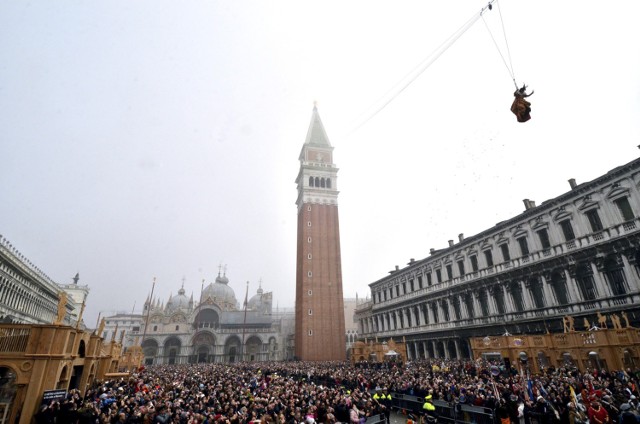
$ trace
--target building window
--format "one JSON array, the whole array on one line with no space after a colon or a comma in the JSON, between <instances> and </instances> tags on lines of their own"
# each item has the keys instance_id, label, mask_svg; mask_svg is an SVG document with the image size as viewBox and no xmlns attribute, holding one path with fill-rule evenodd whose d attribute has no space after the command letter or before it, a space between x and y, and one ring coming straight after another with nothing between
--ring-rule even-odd
<instances>
[{"instance_id":1,"label":"building window","mask_svg":"<svg viewBox=\"0 0 640 424\"><path fill-rule=\"evenodd\" d=\"M456 296L453 300L453 304L454 312L456 320L460 320L461 319L461 315L460 302L458 297Z\"/></svg>"},{"instance_id":2,"label":"building window","mask_svg":"<svg viewBox=\"0 0 640 424\"><path fill-rule=\"evenodd\" d=\"M535 308L540 309L545 307L545 302L542 284L541 280L535 279L530 281L530 289L532 296Z\"/></svg>"},{"instance_id":3,"label":"building window","mask_svg":"<svg viewBox=\"0 0 640 424\"><path fill-rule=\"evenodd\" d=\"M475 317L475 313L473 301L473 298L471 294L467 294L465 297L465 303L467 310L469 318L473 318Z\"/></svg>"},{"instance_id":4,"label":"building window","mask_svg":"<svg viewBox=\"0 0 640 424\"><path fill-rule=\"evenodd\" d=\"M175 330L175 331L179 331L179 325L176 325Z\"/></svg>"},{"instance_id":5,"label":"building window","mask_svg":"<svg viewBox=\"0 0 640 424\"><path fill-rule=\"evenodd\" d=\"M312 255L310 252L308 255L308 259L312 259Z\"/></svg>"},{"instance_id":6,"label":"building window","mask_svg":"<svg viewBox=\"0 0 640 424\"><path fill-rule=\"evenodd\" d=\"M326 186L327 188L331 188L331 179L329 178L327 178L326 182Z\"/></svg>"},{"instance_id":7,"label":"building window","mask_svg":"<svg viewBox=\"0 0 640 424\"><path fill-rule=\"evenodd\" d=\"M634 219L634 214L631 207L627 197L623 197L621 198L614 201L614 202L618 208L622 216L623 220L624 221L628 221Z\"/></svg>"},{"instance_id":8,"label":"building window","mask_svg":"<svg viewBox=\"0 0 640 424\"><path fill-rule=\"evenodd\" d=\"M537 232L541 245L543 249L547 249L551 247L547 229L543 228Z\"/></svg>"},{"instance_id":9,"label":"building window","mask_svg":"<svg viewBox=\"0 0 640 424\"><path fill-rule=\"evenodd\" d=\"M436 272L437 282L440 283L442 282L442 276L441 269L437 269Z\"/></svg>"},{"instance_id":10,"label":"building window","mask_svg":"<svg viewBox=\"0 0 640 424\"><path fill-rule=\"evenodd\" d=\"M470 260L473 272L477 272L478 270L478 262L477 257L478 256L474 255L470 257Z\"/></svg>"},{"instance_id":11,"label":"building window","mask_svg":"<svg viewBox=\"0 0 640 424\"><path fill-rule=\"evenodd\" d=\"M312 241L311 237L308 237L308 243L311 243Z\"/></svg>"},{"instance_id":12,"label":"building window","mask_svg":"<svg viewBox=\"0 0 640 424\"><path fill-rule=\"evenodd\" d=\"M308 315L312 315L312 309L309 309L308 311Z\"/></svg>"},{"instance_id":13,"label":"building window","mask_svg":"<svg viewBox=\"0 0 640 424\"><path fill-rule=\"evenodd\" d=\"M311 296L312 294L312 290L308 290L308 295Z\"/></svg>"},{"instance_id":14,"label":"building window","mask_svg":"<svg viewBox=\"0 0 640 424\"><path fill-rule=\"evenodd\" d=\"M480 307L481 311L480 311L482 316L489 316L488 297L486 290L481 290L479 294L479 299Z\"/></svg>"},{"instance_id":15,"label":"building window","mask_svg":"<svg viewBox=\"0 0 640 424\"><path fill-rule=\"evenodd\" d=\"M452 271L452 267L449 263L449 265L446 265L446 269L448 280L451 280L453 278Z\"/></svg>"},{"instance_id":16,"label":"building window","mask_svg":"<svg viewBox=\"0 0 640 424\"><path fill-rule=\"evenodd\" d=\"M519 284L517 283L511 286L511 293L514 306L517 312L523 312L524 310L524 304L522 294L522 290Z\"/></svg>"},{"instance_id":17,"label":"building window","mask_svg":"<svg viewBox=\"0 0 640 424\"><path fill-rule=\"evenodd\" d=\"M312 271L308 271L308 277L312 277Z\"/></svg>"},{"instance_id":18,"label":"building window","mask_svg":"<svg viewBox=\"0 0 640 424\"><path fill-rule=\"evenodd\" d=\"M410 288L411 292L415 291L414 280L415 279L411 279L410 282Z\"/></svg>"},{"instance_id":19,"label":"building window","mask_svg":"<svg viewBox=\"0 0 640 424\"><path fill-rule=\"evenodd\" d=\"M501 253L502 251L503 261L506 262L511 260L509 250L508 243L503 243L505 244L500 245Z\"/></svg>"},{"instance_id":20,"label":"building window","mask_svg":"<svg viewBox=\"0 0 640 424\"><path fill-rule=\"evenodd\" d=\"M400 289L399 285L396 285L395 287L396 293L396 297L400 296Z\"/></svg>"},{"instance_id":21,"label":"building window","mask_svg":"<svg viewBox=\"0 0 640 424\"><path fill-rule=\"evenodd\" d=\"M521 237L517 239L521 251L521 255L523 256L527 256L529 254L529 250L527 241L526 237Z\"/></svg>"},{"instance_id":22,"label":"building window","mask_svg":"<svg viewBox=\"0 0 640 424\"><path fill-rule=\"evenodd\" d=\"M432 284L432 277L431 273L428 273L426 274L427 278L427 282L428 286L431 286Z\"/></svg>"},{"instance_id":23,"label":"building window","mask_svg":"<svg viewBox=\"0 0 640 424\"><path fill-rule=\"evenodd\" d=\"M311 211L311 207L309 204L307 207L307 211Z\"/></svg>"},{"instance_id":24,"label":"building window","mask_svg":"<svg viewBox=\"0 0 640 424\"><path fill-rule=\"evenodd\" d=\"M314 179L313 177L309 177L309 186L312 187L314 186Z\"/></svg>"},{"instance_id":25,"label":"building window","mask_svg":"<svg viewBox=\"0 0 640 424\"><path fill-rule=\"evenodd\" d=\"M623 270L623 266L618 263L615 258L610 256L605 260L604 265L604 272L606 279L608 282L612 293L616 296L623 295L627 293L627 287Z\"/></svg>"},{"instance_id":26,"label":"building window","mask_svg":"<svg viewBox=\"0 0 640 424\"><path fill-rule=\"evenodd\" d=\"M483 252L485 256L486 264L487 262L487 267L493 267L494 265L492 254L492 251L489 249Z\"/></svg>"},{"instance_id":27,"label":"building window","mask_svg":"<svg viewBox=\"0 0 640 424\"><path fill-rule=\"evenodd\" d=\"M310 336L314 335L313 334L312 330L308 330L308 335Z\"/></svg>"},{"instance_id":28,"label":"building window","mask_svg":"<svg viewBox=\"0 0 640 424\"><path fill-rule=\"evenodd\" d=\"M505 313L505 308L504 295L503 291L501 287L499 287L494 291L493 296L498 314L502 315L503 314Z\"/></svg>"},{"instance_id":29,"label":"building window","mask_svg":"<svg viewBox=\"0 0 640 424\"><path fill-rule=\"evenodd\" d=\"M404 295L405 294L407 293L407 289L406 282L403 282L402 285L403 291L402 289Z\"/></svg>"},{"instance_id":30,"label":"building window","mask_svg":"<svg viewBox=\"0 0 640 424\"><path fill-rule=\"evenodd\" d=\"M461 277L465 275L465 271L464 262L461 260L457 262L458 267L459 271Z\"/></svg>"},{"instance_id":31,"label":"building window","mask_svg":"<svg viewBox=\"0 0 640 424\"><path fill-rule=\"evenodd\" d=\"M308 221L307 225L309 226L307 227L311 227L311 221Z\"/></svg>"},{"instance_id":32,"label":"building window","mask_svg":"<svg viewBox=\"0 0 640 424\"><path fill-rule=\"evenodd\" d=\"M156 324L154 327L153 325L153 331L157 331L158 328Z\"/></svg>"},{"instance_id":33,"label":"building window","mask_svg":"<svg viewBox=\"0 0 640 424\"><path fill-rule=\"evenodd\" d=\"M577 267L576 274L575 278L581 295L584 300L595 300L598 294L597 293L593 276L593 272L588 264L582 264Z\"/></svg>"},{"instance_id":34,"label":"building window","mask_svg":"<svg viewBox=\"0 0 640 424\"><path fill-rule=\"evenodd\" d=\"M591 210L586 212L586 215L589 221L591 228L593 232L598 232L602 230L603 226L600 218L597 209L593 209Z\"/></svg>"},{"instance_id":35,"label":"building window","mask_svg":"<svg viewBox=\"0 0 640 424\"><path fill-rule=\"evenodd\" d=\"M575 239L575 235L571 224L571 221L567 219L567 220L562 221L559 223L563 234L565 239L565 241L570 241Z\"/></svg>"},{"instance_id":36,"label":"building window","mask_svg":"<svg viewBox=\"0 0 640 424\"><path fill-rule=\"evenodd\" d=\"M441 306L443 313L445 323L450 321L450 316L448 304L445 300L441 304Z\"/></svg>"}]
</instances>

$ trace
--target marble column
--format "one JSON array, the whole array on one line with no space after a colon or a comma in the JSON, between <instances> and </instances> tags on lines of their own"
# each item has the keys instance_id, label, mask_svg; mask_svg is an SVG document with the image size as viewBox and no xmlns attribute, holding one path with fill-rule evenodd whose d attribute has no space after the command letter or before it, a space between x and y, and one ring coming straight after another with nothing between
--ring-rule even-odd
<instances>
[{"instance_id":1,"label":"marble column","mask_svg":"<svg viewBox=\"0 0 640 424\"><path fill-rule=\"evenodd\" d=\"M570 304L579 302L584 300L577 287L577 283L571 276L571 274L568 269L564 269L565 278L565 282L568 292L570 295L569 300Z\"/></svg>"},{"instance_id":2,"label":"marble column","mask_svg":"<svg viewBox=\"0 0 640 424\"><path fill-rule=\"evenodd\" d=\"M533 302L532 304L531 298L530 291L524 281L525 280L520 280L518 283L520 287L522 295L522 298L524 306L524 310L526 311L534 309Z\"/></svg>"},{"instance_id":3,"label":"marble column","mask_svg":"<svg viewBox=\"0 0 640 424\"><path fill-rule=\"evenodd\" d=\"M595 263L590 260L589 265L593 273L594 284L597 292L596 298L603 297L609 297L613 295L610 285L606 282L604 277L599 271Z\"/></svg>"},{"instance_id":4,"label":"marble column","mask_svg":"<svg viewBox=\"0 0 640 424\"><path fill-rule=\"evenodd\" d=\"M545 305L548 306L557 306L557 303L553 294L549 283L543 275L539 276L540 283L542 286L545 298Z\"/></svg>"}]
</instances>

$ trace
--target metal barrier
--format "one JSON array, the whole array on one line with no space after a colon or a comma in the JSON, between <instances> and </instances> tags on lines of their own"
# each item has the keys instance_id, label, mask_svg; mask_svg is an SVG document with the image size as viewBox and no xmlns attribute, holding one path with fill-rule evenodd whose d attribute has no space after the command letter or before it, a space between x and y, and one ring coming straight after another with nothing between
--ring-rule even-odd
<instances>
[{"instance_id":1,"label":"metal barrier","mask_svg":"<svg viewBox=\"0 0 640 424\"><path fill-rule=\"evenodd\" d=\"M432 400L435 407L439 422L456 423L491 424L495 423L494 411L489 408L480 407L463 404L455 404L440 400ZM409 413L419 414L423 413L424 398L408 395L396 393L392 393L392 408Z\"/></svg>"},{"instance_id":2,"label":"metal barrier","mask_svg":"<svg viewBox=\"0 0 640 424\"><path fill-rule=\"evenodd\" d=\"M373 424L386 423L386 418L384 414L380 414L366 418L366 424Z\"/></svg>"}]
</instances>

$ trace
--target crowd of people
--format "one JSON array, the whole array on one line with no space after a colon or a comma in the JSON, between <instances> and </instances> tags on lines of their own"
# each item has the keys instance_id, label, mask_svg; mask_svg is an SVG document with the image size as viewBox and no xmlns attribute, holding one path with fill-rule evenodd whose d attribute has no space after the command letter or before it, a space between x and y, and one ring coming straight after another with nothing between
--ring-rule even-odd
<instances>
[{"instance_id":1,"label":"crowd of people","mask_svg":"<svg viewBox=\"0 0 640 424\"><path fill-rule=\"evenodd\" d=\"M589 422L593 424L640 422L638 409L640 370L600 371L581 372L573 366L546 369L544 373L529 376L520 369L510 369L483 361L425 360L403 364L395 363L380 364L337 362L271 362L224 364L159 365L144 367L127 378L102 382L82 393L77 390L70 390L66 399L43 405L35 418L36 423L107 424L143 423L208 424L302 424L339 423L362 424L367 420L389 422L391 408L398 405L394 398L430 398L435 405L448 405L463 414L475 408L461 408L463 404L487 409L495 418L495 422L507 424L564 423L576 424Z\"/></svg>"}]
</instances>

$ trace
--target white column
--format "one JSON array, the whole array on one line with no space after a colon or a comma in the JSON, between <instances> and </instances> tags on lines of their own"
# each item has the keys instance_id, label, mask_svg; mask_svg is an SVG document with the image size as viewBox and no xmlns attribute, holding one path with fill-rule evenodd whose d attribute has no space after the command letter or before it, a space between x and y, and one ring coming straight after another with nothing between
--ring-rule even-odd
<instances>
[{"instance_id":1,"label":"white column","mask_svg":"<svg viewBox=\"0 0 640 424\"><path fill-rule=\"evenodd\" d=\"M540 281L541 285L542 283L543 290L545 297L545 305L548 306L553 306L557 305L557 303L550 287L549 288L549 283L548 283L543 275L539 275Z\"/></svg>"},{"instance_id":2,"label":"white column","mask_svg":"<svg viewBox=\"0 0 640 424\"><path fill-rule=\"evenodd\" d=\"M613 295L610 286L606 283L605 279L601 274L594 263L590 261L589 265L593 273L593 277L595 286L597 290L597 298L602 297L609 297Z\"/></svg>"}]
</instances>

